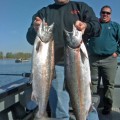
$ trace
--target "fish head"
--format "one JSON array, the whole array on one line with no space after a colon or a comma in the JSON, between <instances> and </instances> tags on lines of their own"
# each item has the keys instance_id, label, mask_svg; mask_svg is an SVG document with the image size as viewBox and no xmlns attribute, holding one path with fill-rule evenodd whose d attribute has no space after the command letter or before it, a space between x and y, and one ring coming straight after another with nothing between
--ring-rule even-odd
<instances>
[{"instance_id":1,"label":"fish head","mask_svg":"<svg viewBox=\"0 0 120 120\"><path fill-rule=\"evenodd\" d=\"M65 44L66 43L69 47L73 48L75 48L79 47L82 41L82 32L77 30L77 29L73 24L73 30L74 31L70 32L66 30L64 30L66 38Z\"/></svg>"},{"instance_id":2,"label":"fish head","mask_svg":"<svg viewBox=\"0 0 120 120\"><path fill-rule=\"evenodd\" d=\"M41 40L42 42L46 42L45 43L50 41L53 37L53 31L54 23L53 23L49 26L45 24L45 20L43 18L43 21L40 25L38 30L37 35Z\"/></svg>"}]
</instances>

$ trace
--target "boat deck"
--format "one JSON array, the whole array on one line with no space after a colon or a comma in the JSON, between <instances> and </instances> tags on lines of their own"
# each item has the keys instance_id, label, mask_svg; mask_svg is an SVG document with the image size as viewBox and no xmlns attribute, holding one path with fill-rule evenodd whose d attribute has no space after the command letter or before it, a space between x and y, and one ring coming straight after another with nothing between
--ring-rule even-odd
<instances>
[{"instance_id":1,"label":"boat deck","mask_svg":"<svg viewBox=\"0 0 120 120\"><path fill-rule=\"evenodd\" d=\"M120 120L120 110L117 108L113 108L112 112L108 115L102 115L101 110L103 109L99 109L98 112L99 116L99 120ZM49 118L44 118L41 120L63 120L65 119L61 119ZM71 120L76 120L74 116L73 115L72 113L70 119ZM40 120L38 119L33 119L36 120Z\"/></svg>"},{"instance_id":2,"label":"boat deck","mask_svg":"<svg viewBox=\"0 0 120 120\"><path fill-rule=\"evenodd\" d=\"M102 115L101 113L101 109L98 110L99 118L99 120L120 120L120 110L118 108L114 108L110 114L108 115ZM49 118L44 118L42 120L63 120L65 119L61 119ZM74 116L72 114L70 120L76 120ZM35 120L39 120L41 119L33 119Z\"/></svg>"},{"instance_id":3,"label":"boat deck","mask_svg":"<svg viewBox=\"0 0 120 120\"><path fill-rule=\"evenodd\" d=\"M118 108L112 108L112 112L108 115L104 115L101 113L101 109L98 109L99 119L102 120L120 120L120 109Z\"/></svg>"}]
</instances>

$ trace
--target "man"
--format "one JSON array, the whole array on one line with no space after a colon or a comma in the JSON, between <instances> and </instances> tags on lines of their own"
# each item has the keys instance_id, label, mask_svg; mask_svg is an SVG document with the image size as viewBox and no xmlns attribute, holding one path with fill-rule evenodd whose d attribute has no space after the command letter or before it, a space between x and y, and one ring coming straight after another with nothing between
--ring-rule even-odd
<instances>
[{"instance_id":1,"label":"man","mask_svg":"<svg viewBox=\"0 0 120 120\"><path fill-rule=\"evenodd\" d=\"M49 102L51 110L51 116L57 118L67 120L69 120L69 96L67 91L65 90L64 85L64 42L65 38L63 32L65 28L68 31L72 31L74 23L77 28L77 29L83 31L84 33L83 37L86 41L88 37L98 36L100 31L100 25L91 7L90 8L87 4L78 2L74 2L67 0L53 0L56 2L53 4L43 8L40 10L33 16L32 23L27 33L27 39L29 43L33 45L39 25L40 25L44 18L47 25L52 25L50 24L54 23L54 31L53 29L55 45L55 51L56 77L57 78L52 81L52 85L50 93Z\"/></svg>"},{"instance_id":2,"label":"man","mask_svg":"<svg viewBox=\"0 0 120 120\"><path fill-rule=\"evenodd\" d=\"M111 18L112 10L110 6L104 6L101 8L100 15L100 21L102 28L100 36L98 37L91 38L89 42L89 47L88 47L90 58L91 68L92 84L92 88L93 94L94 94L98 93L97 86L98 86L98 82L100 79L101 76L104 88L104 108L102 112L104 114L109 114L111 110L113 101L113 97L114 83L116 74L117 66L117 57L120 52L120 26L118 23L111 21Z\"/></svg>"}]
</instances>

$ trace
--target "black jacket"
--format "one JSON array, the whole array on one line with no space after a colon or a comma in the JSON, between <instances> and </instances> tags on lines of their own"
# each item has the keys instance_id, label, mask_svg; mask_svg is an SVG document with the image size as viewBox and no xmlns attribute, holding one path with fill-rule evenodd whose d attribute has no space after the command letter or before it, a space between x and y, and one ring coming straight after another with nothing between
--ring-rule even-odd
<instances>
[{"instance_id":1,"label":"black jacket","mask_svg":"<svg viewBox=\"0 0 120 120\"><path fill-rule=\"evenodd\" d=\"M87 23L87 28L84 34L83 39L85 41L89 38L91 37L98 36L100 32L100 26L99 22L94 13L91 7L90 7L86 4L82 2L76 2L70 1L68 4L62 5L53 4L43 8L40 10L33 16L31 25L29 29L28 30L27 35L27 39L29 43L33 45L36 36L36 32L34 30L33 26L33 22L37 16L41 18L41 19L45 19L45 23L46 21L48 25L51 25L52 23L56 24L54 26L54 32L53 30L54 35L55 47L55 60L57 64L63 58L64 54L64 42L65 38L63 32L64 28L65 29L68 31L72 31L73 27L73 24L78 20L82 21L86 23Z\"/></svg>"}]
</instances>

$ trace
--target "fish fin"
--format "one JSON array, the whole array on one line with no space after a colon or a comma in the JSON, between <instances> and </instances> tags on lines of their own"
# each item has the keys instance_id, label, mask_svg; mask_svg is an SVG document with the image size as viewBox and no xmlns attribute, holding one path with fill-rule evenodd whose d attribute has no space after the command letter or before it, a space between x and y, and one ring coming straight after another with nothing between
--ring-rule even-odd
<instances>
[{"instance_id":1,"label":"fish fin","mask_svg":"<svg viewBox=\"0 0 120 120\"><path fill-rule=\"evenodd\" d=\"M37 104L38 98L37 100L37 96L36 96L34 91L32 91L31 98L31 100L35 101Z\"/></svg>"},{"instance_id":2,"label":"fish fin","mask_svg":"<svg viewBox=\"0 0 120 120\"><path fill-rule=\"evenodd\" d=\"M82 40L80 47L81 51L82 51L86 58L88 58L88 54L86 48L86 47L83 41Z\"/></svg>"},{"instance_id":3,"label":"fish fin","mask_svg":"<svg viewBox=\"0 0 120 120\"><path fill-rule=\"evenodd\" d=\"M73 36L77 36L75 37L80 40L78 41L81 42L82 40L82 32L78 30L77 29L74 24L73 27Z\"/></svg>"},{"instance_id":4,"label":"fish fin","mask_svg":"<svg viewBox=\"0 0 120 120\"><path fill-rule=\"evenodd\" d=\"M42 23L40 25L40 30L44 30L46 28L44 28L46 24L45 19L46 18L43 18Z\"/></svg>"},{"instance_id":5,"label":"fish fin","mask_svg":"<svg viewBox=\"0 0 120 120\"><path fill-rule=\"evenodd\" d=\"M39 41L38 40L36 47L36 51L38 52L39 51L41 42Z\"/></svg>"},{"instance_id":6,"label":"fish fin","mask_svg":"<svg viewBox=\"0 0 120 120\"><path fill-rule=\"evenodd\" d=\"M89 111L90 113L93 109L93 105L92 103L89 109Z\"/></svg>"},{"instance_id":7,"label":"fish fin","mask_svg":"<svg viewBox=\"0 0 120 120\"><path fill-rule=\"evenodd\" d=\"M44 120L44 116L39 114L41 113L38 111L35 113L35 117L34 120Z\"/></svg>"},{"instance_id":8,"label":"fish fin","mask_svg":"<svg viewBox=\"0 0 120 120\"><path fill-rule=\"evenodd\" d=\"M45 23L45 18L43 18L42 23L45 24L46 22Z\"/></svg>"},{"instance_id":9,"label":"fish fin","mask_svg":"<svg viewBox=\"0 0 120 120\"><path fill-rule=\"evenodd\" d=\"M41 24L41 29L44 30L45 30L46 25L48 28L47 32L48 31L51 32L53 31L54 23L52 23L52 24L48 26L46 22L45 23L45 18L43 18L43 20Z\"/></svg>"},{"instance_id":10,"label":"fish fin","mask_svg":"<svg viewBox=\"0 0 120 120\"><path fill-rule=\"evenodd\" d=\"M52 23L49 27L48 31L51 32L52 32L54 27L54 23Z\"/></svg>"}]
</instances>

